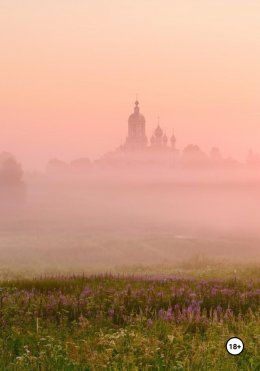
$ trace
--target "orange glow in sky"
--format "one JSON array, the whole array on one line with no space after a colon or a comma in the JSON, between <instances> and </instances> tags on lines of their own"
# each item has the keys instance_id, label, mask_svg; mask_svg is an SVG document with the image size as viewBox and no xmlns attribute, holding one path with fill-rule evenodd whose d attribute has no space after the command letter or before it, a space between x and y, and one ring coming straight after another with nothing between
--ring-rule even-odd
<instances>
[{"instance_id":1,"label":"orange glow in sky","mask_svg":"<svg viewBox=\"0 0 260 371\"><path fill-rule=\"evenodd\" d=\"M147 120L147 133L150 138L157 121L157 115L161 116L161 125L170 135L174 127L177 139L177 147L181 149L188 143L196 143L207 152L211 146L219 146L224 154L244 159L250 146L260 153L260 0L196 0L44 0L4 0L0 6L0 123L1 127L0 150L12 151L27 169L43 168L50 157L56 157L66 160L84 156L96 158L103 153L115 148L124 141L127 130L127 118L132 111L137 92L141 109Z\"/></svg>"}]
</instances>

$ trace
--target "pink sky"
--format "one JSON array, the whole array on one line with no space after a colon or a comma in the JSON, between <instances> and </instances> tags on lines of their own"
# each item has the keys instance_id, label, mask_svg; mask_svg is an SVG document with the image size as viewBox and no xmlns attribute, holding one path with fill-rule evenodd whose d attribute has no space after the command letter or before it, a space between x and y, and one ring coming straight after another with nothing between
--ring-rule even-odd
<instances>
[{"instance_id":1,"label":"pink sky","mask_svg":"<svg viewBox=\"0 0 260 371\"><path fill-rule=\"evenodd\" d=\"M219 146L225 155L233 155L243 160L250 146L260 153L260 0L122 0L44 0L2 0L0 7L0 122L1 128L0 149L14 153L27 169L43 168L50 157L56 157L67 160L83 156L95 157L120 145L126 136L128 116L132 111L136 93L138 93L142 112L147 119L147 131L149 138L159 115L161 119L161 125L169 135L174 127L180 150L188 143L197 143L207 152L213 144Z\"/></svg>"}]
</instances>

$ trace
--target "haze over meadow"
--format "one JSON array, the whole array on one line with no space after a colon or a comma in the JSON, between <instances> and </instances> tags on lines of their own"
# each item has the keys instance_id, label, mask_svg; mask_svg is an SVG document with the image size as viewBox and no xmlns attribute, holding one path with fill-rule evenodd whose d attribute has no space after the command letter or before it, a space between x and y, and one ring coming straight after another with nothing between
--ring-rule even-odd
<instances>
[{"instance_id":1,"label":"haze over meadow","mask_svg":"<svg viewBox=\"0 0 260 371\"><path fill-rule=\"evenodd\" d=\"M243 162L250 148L260 153L259 109L260 95L260 5L258 1L235 0L212 2L204 0L195 1L118 1L26 1L10 0L0 4L0 55L1 59L0 80L0 121L1 125L0 150L12 153L26 172L18 179L26 189L26 196L22 203L1 205L0 228L1 272L13 270L35 273L50 271L101 269L130 265L180 264L193 258L199 261L259 261L259 171L254 168L185 171L163 170L100 172L95 167L81 175L44 173L48 159L59 158L69 164L72 159L83 158L96 159L123 144L127 134L127 119L133 108L137 92L142 112L145 116L148 140L157 124L158 114L163 132L170 136L174 127L179 153L189 144L197 144L208 154L212 146L219 147L225 158L234 157ZM17 170L20 164L10 161Z\"/></svg>"}]
</instances>

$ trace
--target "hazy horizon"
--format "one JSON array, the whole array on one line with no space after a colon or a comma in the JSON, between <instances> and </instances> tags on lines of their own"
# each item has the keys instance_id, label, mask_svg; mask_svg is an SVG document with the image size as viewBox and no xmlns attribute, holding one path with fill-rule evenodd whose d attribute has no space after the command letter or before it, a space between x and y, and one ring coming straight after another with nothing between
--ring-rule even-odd
<instances>
[{"instance_id":1,"label":"hazy horizon","mask_svg":"<svg viewBox=\"0 0 260 371\"><path fill-rule=\"evenodd\" d=\"M243 161L250 147L258 153L260 148L259 113L260 91L260 74L259 70L260 54L260 5L258 1L220 1L212 3L205 0L193 1L118 1L54 1L23 1L12 0L1 3L0 22L1 41L0 102L1 139L0 150L12 152L27 170L43 169L50 158L60 158L66 161L80 157L97 158L105 152L113 150L125 140L127 129L127 120L133 109L136 92L140 101L140 108L147 120L147 131L149 138L157 123L157 116L161 116L161 125L168 135L175 129L178 148L182 149L189 143L197 144L207 153L212 146L218 146L226 157L231 156Z\"/></svg>"},{"instance_id":2,"label":"hazy horizon","mask_svg":"<svg viewBox=\"0 0 260 371\"><path fill-rule=\"evenodd\" d=\"M166 264L173 267L188 263L195 264L194 258L200 257L205 265L209 262L215 264L259 263L260 256L259 245L260 237L258 220L260 216L259 201L259 186L254 184L242 185L216 185L199 184L182 185L160 179L147 181L143 179L117 177L98 179L68 177L64 178L51 178L45 176L26 178L27 190L26 203L11 209L8 204L1 210L0 225L0 236L1 258L0 276L6 273L19 272L26 274L37 275L47 272L78 272L101 271L105 272L122 267L128 268L140 266L153 267Z\"/></svg>"}]
</instances>

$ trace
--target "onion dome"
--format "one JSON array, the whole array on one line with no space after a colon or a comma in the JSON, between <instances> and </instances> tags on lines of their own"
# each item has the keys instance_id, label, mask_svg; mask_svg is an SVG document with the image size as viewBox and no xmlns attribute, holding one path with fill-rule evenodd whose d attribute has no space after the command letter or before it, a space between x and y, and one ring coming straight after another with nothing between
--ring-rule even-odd
<instances>
[{"instance_id":1,"label":"onion dome","mask_svg":"<svg viewBox=\"0 0 260 371\"><path fill-rule=\"evenodd\" d=\"M151 144L153 145L155 142L155 138L153 134L150 140Z\"/></svg>"},{"instance_id":2,"label":"onion dome","mask_svg":"<svg viewBox=\"0 0 260 371\"><path fill-rule=\"evenodd\" d=\"M157 138L162 138L163 134L163 132L160 126L158 125L154 132L154 136Z\"/></svg>"},{"instance_id":3,"label":"onion dome","mask_svg":"<svg viewBox=\"0 0 260 371\"><path fill-rule=\"evenodd\" d=\"M176 142L176 138L174 134L174 131L173 133L170 140L171 140L172 147L173 146L174 146Z\"/></svg>"},{"instance_id":4,"label":"onion dome","mask_svg":"<svg viewBox=\"0 0 260 371\"><path fill-rule=\"evenodd\" d=\"M164 134L163 139L162 139L164 144L166 145L168 141L168 138L166 134Z\"/></svg>"}]
</instances>

